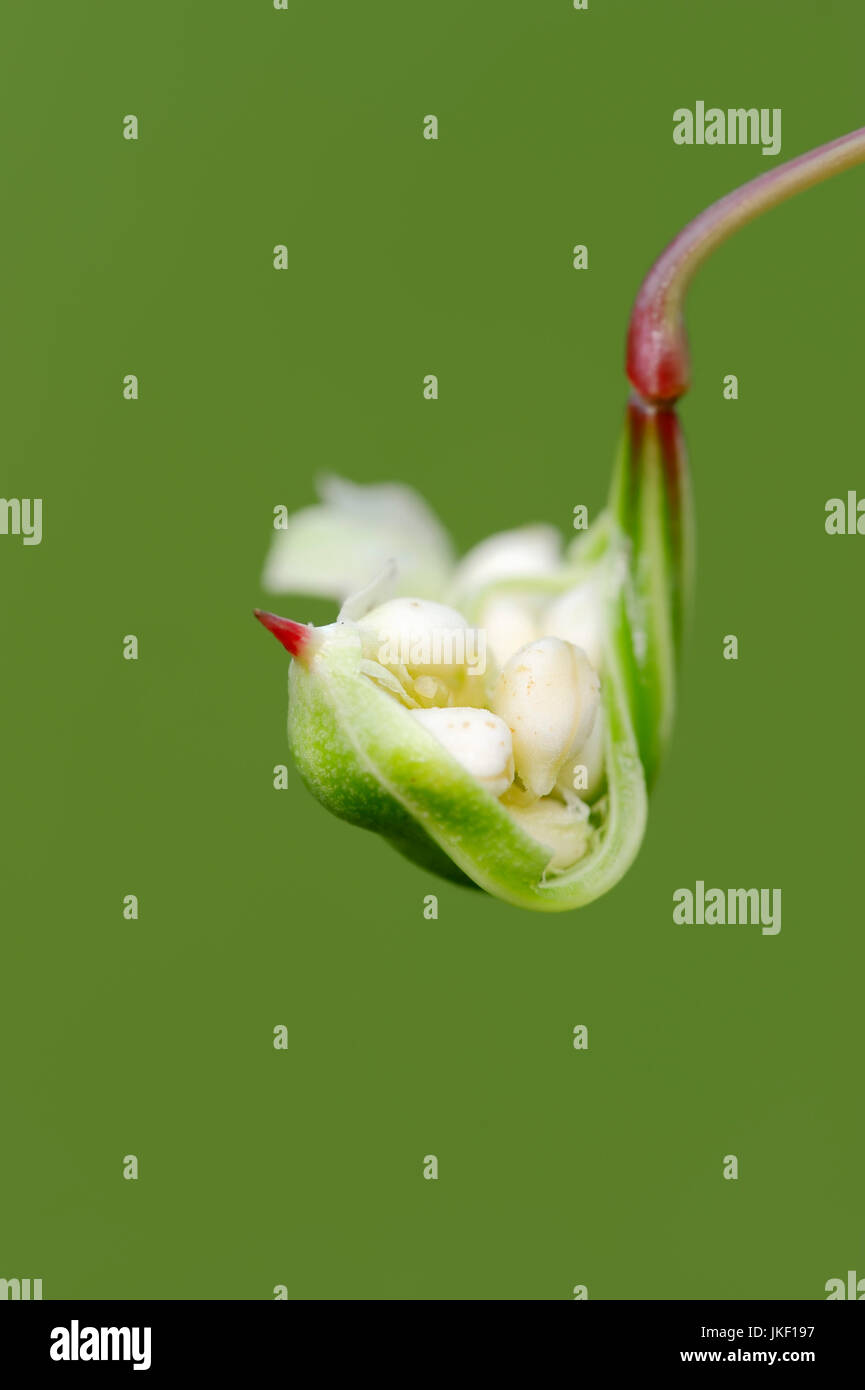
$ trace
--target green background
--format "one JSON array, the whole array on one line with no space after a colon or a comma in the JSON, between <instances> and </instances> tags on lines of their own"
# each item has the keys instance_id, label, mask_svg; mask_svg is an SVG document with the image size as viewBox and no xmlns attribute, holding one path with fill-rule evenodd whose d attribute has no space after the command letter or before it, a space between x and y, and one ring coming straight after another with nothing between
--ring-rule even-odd
<instances>
[{"instance_id":1,"label":"green background","mask_svg":"<svg viewBox=\"0 0 865 1390\"><path fill-rule=\"evenodd\" d=\"M2 493L45 498L42 546L0 536L3 662L0 1277L42 1277L45 1298L260 1298L397 1299L567 1299L578 1282L595 1298L823 1298L825 1280L865 1266L863 1195L861 829L863 660L858 609L865 540L824 534L825 500L865 486L862 462L862 240L865 170L848 173L748 227L703 270L689 304L695 382L683 408L698 504L699 585L674 744L636 866L604 901L563 917L536 916L430 878L372 836L329 818L297 780L275 792L272 766L285 761L286 658L250 616L257 602L304 620L330 621L332 604L268 598L258 586L275 504L308 505L319 471L417 485L464 546L531 518L568 526L575 503L602 506L626 396L621 353L630 304L649 262L689 217L736 184L777 164L755 148L674 147L672 110L696 103L783 108L783 160L861 124L865 16L856 1L601 2L575 13L569 0L375 0L272 8L271 0L113 0L19 4L2 19L0 89L7 197L3 228ZM783 931L673 926L672 892L701 878L710 886L783 888ZM121 399L125 373L140 375L140 401ZM124 894L140 895L140 921L122 920ZM291 270L272 270L275 243L290 246ZM124 634L139 635L139 662L121 659ZM721 659L724 634L739 635L739 662ZM438 143L420 138L425 114L440 117ZM125 114L139 115L138 143L120 138ZM439 1182L422 1180L424 1154L439 1156ZM574 243L589 245L589 270L572 270ZM740 400L722 400L726 372L739 375ZM739 1181L721 1179L725 1154L739 1155ZM422 399L426 373L439 374L440 400ZM139 1181L121 1178L126 1153L140 1157ZM422 919L426 893L439 894L439 921ZM589 1026L589 1052L572 1049L575 1024ZM271 1046L278 1023L289 1027L288 1052Z\"/></svg>"}]
</instances>

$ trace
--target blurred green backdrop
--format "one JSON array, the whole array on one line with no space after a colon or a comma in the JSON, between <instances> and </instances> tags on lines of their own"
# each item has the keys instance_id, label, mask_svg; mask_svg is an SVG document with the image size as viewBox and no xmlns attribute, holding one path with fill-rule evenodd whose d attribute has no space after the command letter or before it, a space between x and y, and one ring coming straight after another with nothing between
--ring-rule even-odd
<instances>
[{"instance_id":1,"label":"blurred green backdrop","mask_svg":"<svg viewBox=\"0 0 865 1390\"><path fill-rule=\"evenodd\" d=\"M813 191L742 232L703 272L689 303L695 386L684 405L699 512L699 588L675 742L636 867L609 897L580 913L545 919L432 880L369 835L330 819L292 774L287 792L272 789L272 766L285 761L286 659L250 616L256 602L317 622L334 616L329 604L269 600L258 585L274 505L310 503L317 471L416 484L464 546L529 518L569 525L574 504L602 505L626 396L621 357L628 311L643 273L667 240L706 203L773 164L756 148L674 147L672 110L696 103L783 108L783 160L861 124L864 15L856 0L609 3L376 0L273 8L271 0L52 0L6 10L0 36L0 107L7 160L2 355L3 495L44 498L43 545L1 536L3 716L1 1277L42 1277L45 1298L262 1298L395 1299L567 1299L578 1282L595 1298L823 1298L826 1279L865 1267L863 1200L861 830L863 649L857 635L865 540L824 534L824 501L865 485L861 420L863 170ZM671 893L701 878L709 885L783 888L783 931L674 927ZM739 663L721 660L724 634L739 635ZM139 662L121 660L124 634L139 635ZM139 374L140 400L122 400L122 377ZM126 893L140 896L140 921L122 920ZM439 374L440 400L423 400L422 377ZM422 1180L424 1154L439 1156L439 1182ZM721 398L726 372L739 375L740 400ZM439 894L439 921L422 919L425 893ZM271 268L277 242L290 247L289 272ZM721 1179L725 1154L739 1155L739 1181ZM440 118L438 143L420 138L427 113ZM575 1024L589 1026L589 1052L572 1050ZM588 271L570 266L576 242L589 245ZM120 137L128 113L141 121L137 144ZM139 1181L121 1178L126 1153L140 1158ZM289 1027L289 1051L271 1046L278 1023Z\"/></svg>"}]
</instances>

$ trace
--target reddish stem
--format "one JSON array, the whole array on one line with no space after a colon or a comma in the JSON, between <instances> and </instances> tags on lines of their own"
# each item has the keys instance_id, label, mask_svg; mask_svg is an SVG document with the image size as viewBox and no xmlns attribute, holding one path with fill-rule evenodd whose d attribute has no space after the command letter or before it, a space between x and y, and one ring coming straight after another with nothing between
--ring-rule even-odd
<instances>
[{"instance_id":1,"label":"reddish stem","mask_svg":"<svg viewBox=\"0 0 865 1390\"><path fill-rule=\"evenodd\" d=\"M689 388L689 352L683 316L684 297L694 273L712 251L740 227L791 196L865 160L865 126L767 172L720 199L691 221L653 264L637 296L629 325L626 371L637 392L648 402L673 402Z\"/></svg>"}]
</instances>

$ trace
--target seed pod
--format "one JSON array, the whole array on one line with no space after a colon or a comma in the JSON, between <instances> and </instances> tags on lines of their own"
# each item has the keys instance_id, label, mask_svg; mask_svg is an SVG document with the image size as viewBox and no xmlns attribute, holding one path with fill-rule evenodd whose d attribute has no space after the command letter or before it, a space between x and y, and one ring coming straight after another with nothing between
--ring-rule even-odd
<instances>
[{"instance_id":1,"label":"seed pod","mask_svg":"<svg viewBox=\"0 0 865 1390\"><path fill-rule=\"evenodd\" d=\"M346 620L317 630L260 612L259 618L293 654L289 675L289 745L306 785L326 807L342 818L378 831L403 853L429 869L462 882L469 881L510 902L547 911L561 910L590 900L611 885L638 848L645 819L645 790L640 762L620 688L611 681L605 697L608 711L607 774L616 794L597 824L587 824L570 838L579 861L561 869L561 837L551 843L535 837L530 828L542 826L544 809L552 819L547 798L540 800L528 832L515 813L473 774L415 715L373 680L367 672L360 624Z\"/></svg>"}]
</instances>

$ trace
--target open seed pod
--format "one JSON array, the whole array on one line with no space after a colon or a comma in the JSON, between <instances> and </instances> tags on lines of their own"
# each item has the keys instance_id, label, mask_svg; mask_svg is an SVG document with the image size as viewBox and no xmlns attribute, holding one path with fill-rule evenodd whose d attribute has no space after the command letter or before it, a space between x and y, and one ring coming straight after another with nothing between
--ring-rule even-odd
<instances>
[{"instance_id":1,"label":"open seed pod","mask_svg":"<svg viewBox=\"0 0 865 1390\"><path fill-rule=\"evenodd\" d=\"M673 672L691 523L687 479L678 429L670 411L632 404L609 509L569 559L548 555L541 574L511 536L509 566L477 569L472 556L454 576L451 589L462 594L465 613L438 601L407 596L381 600L381 591L398 578L387 571L379 585L346 601L337 623L317 629L258 613L292 654L289 678L289 742L297 767L311 791L333 814L382 834L402 853L446 877L472 883L514 904L549 911L568 910L601 895L621 877L637 853L645 827L648 787L672 718ZM515 622L510 632L500 623L497 660L490 649L483 617L497 605L508 605ZM559 622L563 636L544 629L548 615Z\"/></svg>"}]
</instances>

